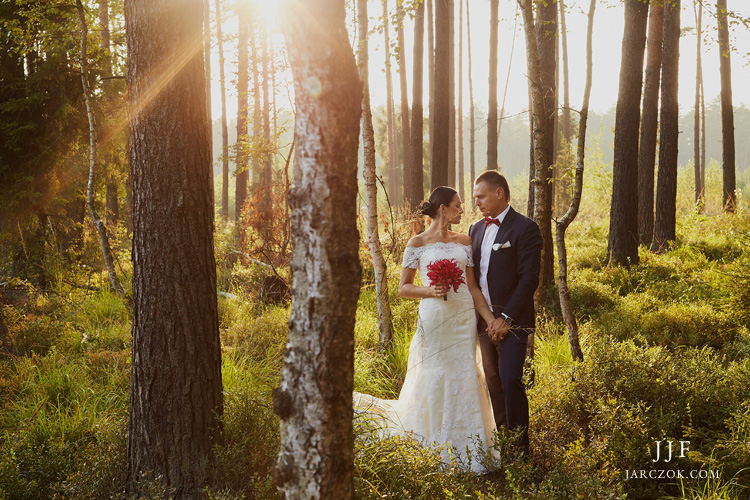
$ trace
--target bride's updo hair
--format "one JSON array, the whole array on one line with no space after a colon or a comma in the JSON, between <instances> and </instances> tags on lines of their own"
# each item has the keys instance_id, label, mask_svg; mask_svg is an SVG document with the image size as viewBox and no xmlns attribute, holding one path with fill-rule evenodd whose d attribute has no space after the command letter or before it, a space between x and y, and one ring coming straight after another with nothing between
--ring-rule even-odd
<instances>
[{"instance_id":1,"label":"bride's updo hair","mask_svg":"<svg viewBox=\"0 0 750 500\"><path fill-rule=\"evenodd\" d=\"M449 206L453 199L457 193L456 189L446 186L442 186L434 189L431 194L429 200L422 202L419 208L419 213L430 217L431 218L435 218L441 205Z\"/></svg>"}]
</instances>

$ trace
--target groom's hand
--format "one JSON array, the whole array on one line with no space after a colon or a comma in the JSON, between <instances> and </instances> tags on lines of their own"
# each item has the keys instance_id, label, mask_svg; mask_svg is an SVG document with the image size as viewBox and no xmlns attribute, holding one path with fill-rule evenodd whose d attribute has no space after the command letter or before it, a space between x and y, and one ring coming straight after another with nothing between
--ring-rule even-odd
<instances>
[{"instance_id":1,"label":"groom's hand","mask_svg":"<svg viewBox=\"0 0 750 500\"><path fill-rule=\"evenodd\" d=\"M503 340L508 334L510 330L510 326L505 322L504 318L500 317L492 321L488 326L488 334L492 340L499 341Z\"/></svg>"}]
</instances>

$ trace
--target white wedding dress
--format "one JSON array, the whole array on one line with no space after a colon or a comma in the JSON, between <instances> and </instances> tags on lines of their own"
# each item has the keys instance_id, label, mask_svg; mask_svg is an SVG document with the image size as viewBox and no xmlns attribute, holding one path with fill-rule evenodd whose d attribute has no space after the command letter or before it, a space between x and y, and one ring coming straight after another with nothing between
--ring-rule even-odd
<instances>
[{"instance_id":1,"label":"white wedding dress","mask_svg":"<svg viewBox=\"0 0 750 500\"><path fill-rule=\"evenodd\" d=\"M461 284L457 293L451 288L445 301L441 298L426 298L420 300L417 329L410 344L406 376L398 400L385 400L354 392L354 404L358 411L366 413L378 418L382 435L411 434L425 444L449 445L467 462L466 450L471 450L471 469L476 472L485 472L477 458L486 453L495 429L494 420L477 342L476 317L472 297L466 284ZM473 266L471 246L453 242L445 243L440 242L417 247L406 247L402 266L418 270L424 284L428 286L427 267L431 262L442 259L454 259L465 274L468 266ZM445 447L441 452L444 462L450 462L449 450ZM477 435L481 441L481 449L477 448Z\"/></svg>"}]
</instances>

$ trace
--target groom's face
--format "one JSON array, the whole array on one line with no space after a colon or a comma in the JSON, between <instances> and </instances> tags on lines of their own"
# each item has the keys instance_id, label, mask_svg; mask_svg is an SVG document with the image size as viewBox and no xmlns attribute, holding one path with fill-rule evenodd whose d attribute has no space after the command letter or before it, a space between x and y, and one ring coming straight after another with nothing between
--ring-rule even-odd
<instances>
[{"instance_id":1,"label":"groom's face","mask_svg":"<svg viewBox=\"0 0 750 500\"><path fill-rule=\"evenodd\" d=\"M492 186L485 182L478 182L473 189L473 196L477 207L484 216L489 217L497 217L506 208L508 204L503 188Z\"/></svg>"}]
</instances>

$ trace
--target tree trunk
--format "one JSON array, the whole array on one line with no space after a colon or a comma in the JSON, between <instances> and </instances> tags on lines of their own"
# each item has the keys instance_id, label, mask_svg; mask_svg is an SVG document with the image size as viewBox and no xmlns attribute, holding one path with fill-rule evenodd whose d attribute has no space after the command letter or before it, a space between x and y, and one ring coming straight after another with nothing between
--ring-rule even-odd
<instances>
[{"instance_id":1,"label":"tree trunk","mask_svg":"<svg viewBox=\"0 0 750 500\"><path fill-rule=\"evenodd\" d=\"M720 58L721 97L722 133L722 156L723 190L722 204L725 212L734 213L736 209L735 152L734 119L732 96L731 67L731 48L729 42L729 25L727 13L727 0L717 0L716 6L717 12L718 34Z\"/></svg>"},{"instance_id":2,"label":"tree trunk","mask_svg":"<svg viewBox=\"0 0 750 500\"><path fill-rule=\"evenodd\" d=\"M435 188L433 172L434 166L432 159L434 158L435 136L435 54L434 21L434 5L433 0L425 0L426 4L427 18L428 65L429 95L429 114L428 125L430 165L430 190Z\"/></svg>"},{"instance_id":3,"label":"tree trunk","mask_svg":"<svg viewBox=\"0 0 750 500\"><path fill-rule=\"evenodd\" d=\"M562 124L563 146L567 152L572 147L571 138L571 131L570 104L569 89L570 85L569 78L569 61L568 52L567 29L565 14L567 8L563 0L559 0L559 4L560 25L563 73L563 97ZM559 176L561 180L558 192L560 195L560 204L563 208L569 204L571 200L571 177L567 173ZM567 164L564 168L568 168Z\"/></svg>"},{"instance_id":4,"label":"tree trunk","mask_svg":"<svg viewBox=\"0 0 750 500\"><path fill-rule=\"evenodd\" d=\"M498 48L499 0L490 0L490 36L489 59L489 92L487 122L487 170L498 170L497 148L498 142L498 125L497 114L498 110L497 97L498 75L497 76L498 60Z\"/></svg>"},{"instance_id":5,"label":"tree trunk","mask_svg":"<svg viewBox=\"0 0 750 500\"><path fill-rule=\"evenodd\" d=\"M105 216L108 225L112 226L117 224L119 220L119 204L117 178L113 171L115 164L114 159L116 155L111 155L107 163L108 167L105 172L106 179L105 184L105 201L106 205ZM99 24L99 29L101 41L100 46L104 54L103 76L108 78L112 76L112 65L110 41L109 16L109 4L108 0L98 0ZM108 89L110 80L103 80L102 85L103 86L105 99L111 97Z\"/></svg>"},{"instance_id":6,"label":"tree trunk","mask_svg":"<svg viewBox=\"0 0 750 500\"><path fill-rule=\"evenodd\" d=\"M458 191L465 202L470 199L465 192L464 155L463 132L464 123L463 112L463 18L463 2L459 0L459 37L458 78L458 96L457 129L458 157L457 165Z\"/></svg>"},{"instance_id":7,"label":"tree trunk","mask_svg":"<svg viewBox=\"0 0 750 500\"><path fill-rule=\"evenodd\" d=\"M695 198L696 204L702 210L703 189L702 182L701 169L700 106L700 102L702 75L702 60L701 56L702 50L702 4L694 0L693 7L696 24L696 80L695 91L694 114L694 135L693 139L694 145L694 176Z\"/></svg>"},{"instance_id":8,"label":"tree trunk","mask_svg":"<svg viewBox=\"0 0 750 500\"><path fill-rule=\"evenodd\" d=\"M419 2L415 12L413 71L413 84L412 88L413 94L411 129L410 133L412 156L411 172L408 174L411 180L409 184L410 190L406 193L408 201L408 209L411 213L417 207L424 197L423 180L423 143L424 139L423 124L423 87L424 21L425 9L424 2Z\"/></svg>"},{"instance_id":9,"label":"tree trunk","mask_svg":"<svg viewBox=\"0 0 750 500\"><path fill-rule=\"evenodd\" d=\"M639 238L640 243L650 246L653 240L654 224L654 176L657 142L660 80L661 75L664 15L664 5L657 2L651 5L649 14L648 29L647 59L645 73L638 164L638 216Z\"/></svg>"},{"instance_id":10,"label":"tree trunk","mask_svg":"<svg viewBox=\"0 0 750 500\"><path fill-rule=\"evenodd\" d=\"M543 0L537 0L537 9L538 15L536 27L536 36L542 89L543 109L539 110L544 121L539 124L544 127L544 134L545 168L541 171L542 177L539 177L539 164L536 165L536 181L542 184L535 185L535 214L539 211L539 218L535 215L534 219L539 223L543 237L542 261L540 279L541 289L546 289L554 284L554 257L553 252L554 242L552 236L551 226L553 185L552 170L554 162L554 149L555 139L554 134L557 111L556 86L555 75L556 70L555 51L557 36L557 3ZM543 206L536 206L540 201L537 190L544 189ZM535 121L538 116L535 109ZM535 108L537 103L535 98Z\"/></svg>"},{"instance_id":11,"label":"tree trunk","mask_svg":"<svg viewBox=\"0 0 750 500\"><path fill-rule=\"evenodd\" d=\"M125 4L128 60L127 82L130 113L130 150L134 198L133 274L134 299L130 410L129 414L127 472L129 495L140 494L140 480L157 478L179 498L206 498L204 489L212 468L212 448L221 436L220 419L223 409L220 347L213 240L213 195L209 181L211 151L209 145L210 121L207 113L203 53L200 49L189 52L179 73L169 75L169 86L163 87L165 71L202 37L202 0L167 0L157 3L144 0L131 0Z\"/></svg>"},{"instance_id":12,"label":"tree trunk","mask_svg":"<svg viewBox=\"0 0 750 500\"><path fill-rule=\"evenodd\" d=\"M367 0L358 0L359 51L357 64L360 78L363 83L362 114L361 124L362 130L362 140L364 156L364 172L367 214L367 233L369 248L373 263L375 282L379 330L379 347L382 352L389 350L393 336L392 315L389 300L386 263L383 256L378 229L377 186L375 158L375 143L369 94L368 49L368 31ZM402 72L406 69L402 65Z\"/></svg>"},{"instance_id":13,"label":"tree trunk","mask_svg":"<svg viewBox=\"0 0 750 500\"><path fill-rule=\"evenodd\" d=\"M238 94L237 137L236 169L235 204L235 217L237 230L242 234L242 225L241 221L242 211L247 198L248 174L248 159L242 146L247 144L248 138L247 130L248 110L248 86L249 82L248 69L249 61L248 48L250 19L247 4L237 3L238 25L238 66L237 89Z\"/></svg>"},{"instance_id":14,"label":"tree trunk","mask_svg":"<svg viewBox=\"0 0 750 500\"><path fill-rule=\"evenodd\" d=\"M580 346L577 322L571 304L567 275L567 255L565 239L566 230L575 219L579 210L582 194L584 169L586 133L590 94L592 83L592 63L593 55L592 44L593 24L596 0L591 0L588 17L587 44L587 75L583 102L580 115L576 169L574 191L570 207L557 223L556 239L558 254L559 280L559 295L562 314L567 327L570 346L573 359L583 362L583 354Z\"/></svg>"},{"instance_id":15,"label":"tree trunk","mask_svg":"<svg viewBox=\"0 0 750 500\"><path fill-rule=\"evenodd\" d=\"M218 43L219 60L221 103L222 116L221 118L222 140L222 196L221 215L225 220L229 220L229 156L227 115L226 104L226 93L225 72L223 42L222 25L223 21L221 7L222 0L216 0L217 39Z\"/></svg>"},{"instance_id":16,"label":"tree trunk","mask_svg":"<svg viewBox=\"0 0 750 500\"><path fill-rule=\"evenodd\" d=\"M98 164L98 145L97 132L92 93L88 80L88 30L83 6L81 0L76 0L76 5L81 32L80 53L81 78L84 98L86 106L89 128L89 171L87 189L87 208L93 224L97 231L99 237L102 255L109 277L111 287L130 309L131 301L126 294L115 271L115 258L110 246L106 227L96 210L94 204L94 194L96 169ZM40 218L40 223L44 232L44 225L45 213L44 218Z\"/></svg>"},{"instance_id":17,"label":"tree trunk","mask_svg":"<svg viewBox=\"0 0 750 500\"><path fill-rule=\"evenodd\" d=\"M398 166L396 145L395 117L391 65L391 57L389 31L390 19L388 13L388 0L382 0L384 37L385 45L385 65L387 100L386 106L387 112L386 120L387 140L387 149L388 195L392 204L396 204L399 198L398 193Z\"/></svg>"},{"instance_id":18,"label":"tree trunk","mask_svg":"<svg viewBox=\"0 0 750 500\"><path fill-rule=\"evenodd\" d=\"M294 290L288 340L278 388L274 396L274 410L279 417L281 447L276 469L276 482L288 499L350 499L354 497L352 407L355 314L359 292L361 270L358 257L357 208L357 156L362 94L362 86L346 32L344 0L309 0L301 10L295 0L285 0L281 7L283 29L294 79L296 111L295 135L296 139L295 181L289 195L292 212L294 247L291 264L294 282Z\"/></svg>"},{"instance_id":19,"label":"tree trunk","mask_svg":"<svg viewBox=\"0 0 750 500\"><path fill-rule=\"evenodd\" d=\"M469 91L470 109L470 114L469 118L470 122L470 157L469 161L470 175L470 183L474 181L476 175L475 166L475 127L473 89L472 73L471 54L471 40L470 17L469 0L466 0L466 12L467 34L467 71Z\"/></svg>"},{"instance_id":20,"label":"tree trunk","mask_svg":"<svg viewBox=\"0 0 750 500\"><path fill-rule=\"evenodd\" d=\"M455 9L454 0L446 0L448 4L449 27L448 34L449 57L448 64L449 86L448 101L449 99L448 130L448 186L456 187L456 116L455 93Z\"/></svg>"},{"instance_id":21,"label":"tree trunk","mask_svg":"<svg viewBox=\"0 0 750 500\"><path fill-rule=\"evenodd\" d=\"M261 106L261 91L262 93L259 63L260 59L259 52L258 31L263 28L260 23L257 23L254 16L251 26L251 40L250 45L251 49L250 62L253 81L252 85L253 91L253 122L252 139L250 143L252 146L251 150L257 151L257 148L262 145L263 123L263 112ZM250 185L249 196L253 198L261 186L264 182L265 172L265 162L262 155L253 154L250 163L252 166L252 174L250 180Z\"/></svg>"},{"instance_id":22,"label":"tree trunk","mask_svg":"<svg viewBox=\"0 0 750 500\"><path fill-rule=\"evenodd\" d=\"M679 131L678 126L679 112L678 95L679 44L680 26L680 1L676 0L672 3L665 5L661 95L660 137L654 236L651 248L654 252L667 251L670 241L674 241L676 236L676 202L677 180L678 138Z\"/></svg>"},{"instance_id":23,"label":"tree trunk","mask_svg":"<svg viewBox=\"0 0 750 500\"><path fill-rule=\"evenodd\" d=\"M613 172L613 191L611 204L608 252L610 264L629 265L638 263L638 158L641 94L643 74L643 63L645 46L649 4L638 0L625 0L625 19L622 46L622 54L615 128Z\"/></svg>"},{"instance_id":24,"label":"tree trunk","mask_svg":"<svg viewBox=\"0 0 750 500\"><path fill-rule=\"evenodd\" d=\"M451 49L448 36L437 36L435 42L435 61L433 78L435 82L434 101L434 108L430 111L434 116L434 136L429 137L432 143L431 171L431 189L441 186L449 185L448 168L449 146L449 133L451 106L450 101L450 77L449 70ZM449 0L435 0L435 31L439 34L448 33L450 29L450 18L449 9L452 4Z\"/></svg>"},{"instance_id":25,"label":"tree trunk","mask_svg":"<svg viewBox=\"0 0 750 500\"><path fill-rule=\"evenodd\" d=\"M211 132L208 137L209 143L210 159L209 180L212 191L212 201L213 199L213 187L214 183L213 166L213 135L212 131L213 127L212 113L211 82L211 37L210 14L210 0L203 0L203 39L204 61L204 67L206 83L206 90L205 88L207 107L207 114L209 121Z\"/></svg>"},{"instance_id":26,"label":"tree trunk","mask_svg":"<svg viewBox=\"0 0 750 500\"><path fill-rule=\"evenodd\" d=\"M411 144L411 133L409 119L408 90L406 74L408 70L406 64L406 49L404 39L404 29L403 25L405 17L405 12L403 4L403 0L397 0L399 13L398 17L399 21L397 29L397 36L399 51L399 70L401 121L401 133L403 157L403 198L400 195L397 201L400 206L402 200L407 198L407 193L412 189L410 185L413 180L411 174L414 171Z\"/></svg>"},{"instance_id":27,"label":"tree trunk","mask_svg":"<svg viewBox=\"0 0 750 500\"><path fill-rule=\"evenodd\" d=\"M512 70L512 65L515 45L517 29L518 12L516 11L514 28L512 41L510 50L510 54L508 68L502 101L497 126L497 138L499 143L504 118L505 107L510 79Z\"/></svg>"},{"instance_id":28,"label":"tree trunk","mask_svg":"<svg viewBox=\"0 0 750 500\"><path fill-rule=\"evenodd\" d=\"M271 145L270 114L270 100L269 96L270 90L268 43L268 31L266 26L262 24L261 29L262 64L263 80L262 86L263 90L263 159L263 197L264 201L263 206L266 217L265 226L265 240L270 241L272 237L271 231L273 227L272 223L273 215L272 209L273 195L272 186L273 188Z\"/></svg>"}]
</instances>

